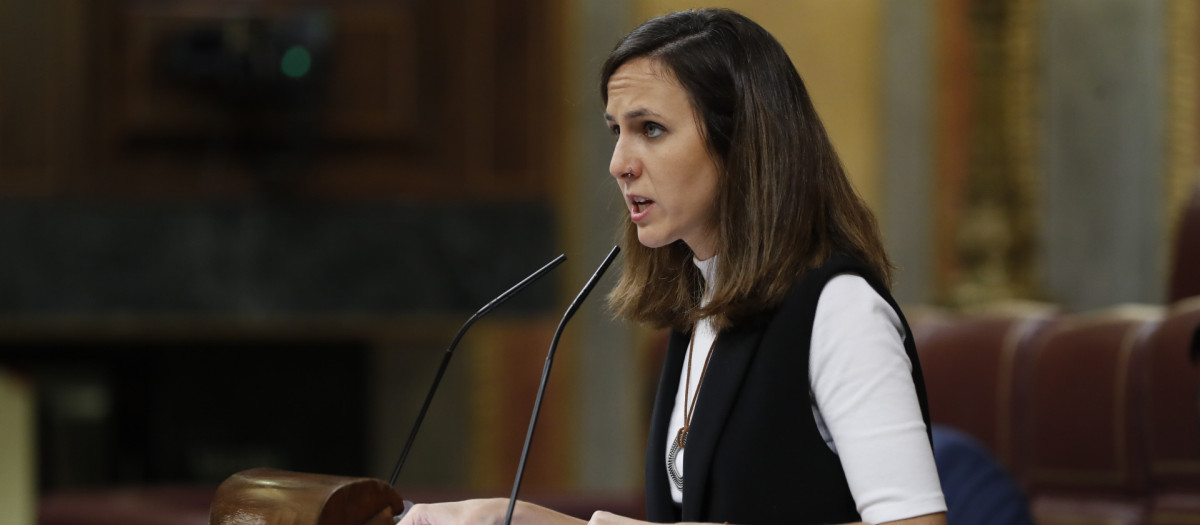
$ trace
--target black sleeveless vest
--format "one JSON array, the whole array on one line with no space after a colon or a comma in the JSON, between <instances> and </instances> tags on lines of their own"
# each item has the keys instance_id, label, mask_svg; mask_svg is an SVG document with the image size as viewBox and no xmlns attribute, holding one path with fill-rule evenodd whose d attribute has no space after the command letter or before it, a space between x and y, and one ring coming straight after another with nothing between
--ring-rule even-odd
<instances>
[{"instance_id":1,"label":"black sleeveless vest","mask_svg":"<svg viewBox=\"0 0 1200 525\"><path fill-rule=\"evenodd\" d=\"M684 462L684 499L681 509L671 499L666 470L666 435L690 334L672 332L655 402L647 448L646 473L647 517L652 522L727 522L745 525L772 524L826 524L861 521L838 458L825 444L808 409L812 402L808 379L810 342L817 301L826 283L840 272L861 275L898 313L906 333L904 346L912 365L913 380L927 431L929 420L923 377L908 324L885 286L863 265L846 257L834 256L818 268L805 273L778 307L759 318L722 331L718 336L691 422Z\"/></svg>"}]
</instances>

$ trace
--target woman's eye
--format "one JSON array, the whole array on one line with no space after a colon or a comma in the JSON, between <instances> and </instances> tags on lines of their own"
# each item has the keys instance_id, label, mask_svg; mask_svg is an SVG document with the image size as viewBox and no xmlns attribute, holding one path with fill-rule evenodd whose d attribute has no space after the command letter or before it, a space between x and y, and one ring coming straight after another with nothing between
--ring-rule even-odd
<instances>
[{"instance_id":1,"label":"woman's eye","mask_svg":"<svg viewBox=\"0 0 1200 525\"><path fill-rule=\"evenodd\" d=\"M615 136L619 136L620 134L620 127L616 125L613 125L609 127L610 133Z\"/></svg>"},{"instance_id":2,"label":"woman's eye","mask_svg":"<svg viewBox=\"0 0 1200 525\"><path fill-rule=\"evenodd\" d=\"M646 124L644 130L645 135L649 138L655 138L663 134L666 130L661 126L652 122Z\"/></svg>"}]
</instances>

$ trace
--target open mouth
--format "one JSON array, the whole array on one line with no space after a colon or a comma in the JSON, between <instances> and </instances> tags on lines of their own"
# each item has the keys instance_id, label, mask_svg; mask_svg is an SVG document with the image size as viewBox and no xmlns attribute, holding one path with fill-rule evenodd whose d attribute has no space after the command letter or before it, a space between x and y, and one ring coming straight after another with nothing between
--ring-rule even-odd
<instances>
[{"instance_id":1,"label":"open mouth","mask_svg":"<svg viewBox=\"0 0 1200 525\"><path fill-rule=\"evenodd\" d=\"M630 199L635 212L638 213L644 212L655 201L642 197L634 197Z\"/></svg>"}]
</instances>

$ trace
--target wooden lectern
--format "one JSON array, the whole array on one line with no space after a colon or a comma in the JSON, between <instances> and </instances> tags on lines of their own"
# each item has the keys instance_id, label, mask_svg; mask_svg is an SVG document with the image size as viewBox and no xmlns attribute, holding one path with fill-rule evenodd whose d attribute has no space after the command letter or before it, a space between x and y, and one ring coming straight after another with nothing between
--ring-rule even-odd
<instances>
[{"instance_id":1,"label":"wooden lectern","mask_svg":"<svg viewBox=\"0 0 1200 525\"><path fill-rule=\"evenodd\" d=\"M209 525L393 525L393 516L403 511L404 503L399 493L384 481L368 478L356 478L292 472L266 468L257 468L236 473L225 480L218 488L211 507Z\"/></svg>"}]
</instances>

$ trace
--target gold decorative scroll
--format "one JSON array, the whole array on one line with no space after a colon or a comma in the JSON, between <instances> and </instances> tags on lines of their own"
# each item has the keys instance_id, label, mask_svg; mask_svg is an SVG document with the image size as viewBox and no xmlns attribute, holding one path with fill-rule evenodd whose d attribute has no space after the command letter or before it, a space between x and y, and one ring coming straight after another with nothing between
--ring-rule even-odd
<instances>
[{"instance_id":1,"label":"gold decorative scroll","mask_svg":"<svg viewBox=\"0 0 1200 525\"><path fill-rule=\"evenodd\" d=\"M936 234L938 277L937 290L940 301L960 306L1007 299L1036 297L1037 254L1036 249L1038 186L1036 113L1037 109L1038 0L994 2L979 0L944 0L939 10L943 55L939 65L939 152L937 209L939 228Z\"/></svg>"}]
</instances>

